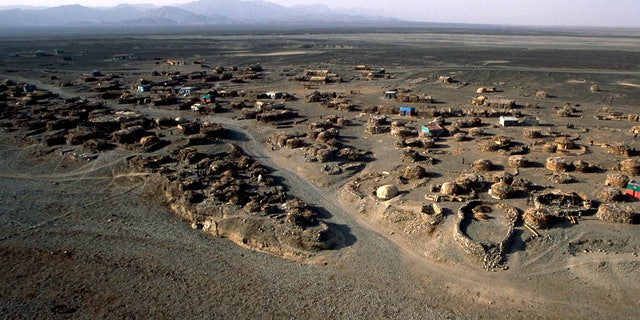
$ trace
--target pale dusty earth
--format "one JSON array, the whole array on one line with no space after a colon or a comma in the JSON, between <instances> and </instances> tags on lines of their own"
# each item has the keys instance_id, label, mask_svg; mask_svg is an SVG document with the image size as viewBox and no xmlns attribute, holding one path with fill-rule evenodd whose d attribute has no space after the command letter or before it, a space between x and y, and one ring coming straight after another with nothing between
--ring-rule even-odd
<instances>
[{"instance_id":1,"label":"pale dusty earth","mask_svg":"<svg viewBox=\"0 0 640 320\"><path fill-rule=\"evenodd\" d=\"M427 93L436 98L436 108L469 107L478 86L497 86L499 96L514 99L520 104L535 100L535 90L547 90L551 97L536 101L540 107L521 110L540 119L543 133L564 132L589 151L584 154L566 154L571 160L584 159L605 170L590 174L574 173L578 182L554 186L543 163L548 156L539 145L522 137L521 129L496 127L496 118L482 118L491 135L506 135L533 147L527 158L538 165L521 169L518 175L554 189L582 192L593 198L607 175L626 157L610 155L598 145L616 142L633 147L636 142L630 130L634 122L594 119L604 107L625 114L638 114L640 71L640 41L636 32L581 32L492 34L411 30L407 32L285 33L274 35L215 34L186 41L190 35L51 35L23 37L3 36L0 60L0 77L27 82L65 97L81 96L97 100L83 85L59 88L50 76L77 82L79 74L94 70L122 74L128 87L157 69L201 70L195 64L173 67L153 65L153 57L194 60L204 57L209 65L248 65L261 62L267 76L244 84L218 83L219 88L251 92L286 91L301 99L285 103L313 122L330 113L343 116L354 124L341 129L341 138L349 144L371 152L372 159L359 173L328 176L320 172L320 164L305 162L301 150L273 149L265 142L267 136L284 130L306 132L306 123L280 127L251 120L239 120L237 111L198 117L214 121L235 133L228 138L252 157L275 170L296 196L323 210L322 219L335 230L340 242L334 249L312 253L307 259L290 260L240 247L232 242L197 230L174 215L148 174L137 173L125 164L133 152L117 148L89 161L76 158L63 147L51 149L25 143L19 133L0 131L0 194L4 204L0 212L0 247L1 263L0 314L6 319L97 318L153 318L252 319L257 318L494 319L637 319L640 315L640 269L638 224L616 224L600 221L592 214L581 217L578 224L560 223L534 237L519 223L503 268L488 271L452 241L459 202L443 202L445 219L435 227L393 223L383 217L387 206L426 201L427 185L454 180L460 173L473 171L467 164L484 157L508 171L504 154L477 151L476 142L439 141L434 166L425 166L429 176L424 182L402 185L400 197L385 202L375 198L369 188L361 201L344 195L344 184L371 173L383 173L377 184L393 180L403 166L394 136L364 134L363 124L368 116L357 112L340 112L306 102L304 96L314 90L286 80L287 75L307 69L330 69L351 81L319 86L319 92L339 92L361 106L400 104L383 98L385 89L412 88L412 92ZM47 56L48 64L26 55L37 47L68 47L68 53L86 46L90 53L71 65ZM109 107L134 110L150 117L167 116L196 117L192 112L148 106L123 106L107 101ZM363 81L350 68L360 62L386 68L393 78ZM502 229L492 221L471 225L473 234L493 240ZM555 118L553 108L566 103L576 106L580 113L571 118ZM142 60L115 63L108 57L121 52L136 52ZM444 73L467 85L444 85L436 80ZM503 201L525 210L526 196ZM419 127L426 119L403 119L409 126ZM590 84L599 84L602 92L589 93ZM20 58L7 58L11 52L21 52ZM481 193L480 200L491 200Z\"/></svg>"}]
</instances>

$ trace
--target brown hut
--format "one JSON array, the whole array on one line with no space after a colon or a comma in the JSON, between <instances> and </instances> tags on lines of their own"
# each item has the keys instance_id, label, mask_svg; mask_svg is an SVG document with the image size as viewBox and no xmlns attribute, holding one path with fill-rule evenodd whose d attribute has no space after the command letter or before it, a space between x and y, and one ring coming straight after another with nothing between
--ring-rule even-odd
<instances>
[{"instance_id":1,"label":"brown hut","mask_svg":"<svg viewBox=\"0 0 640 320\"><path fill-rule=\"evenodd\" d=\"M492 139L494 143L500 147L505 147L509 146L511 142L511 138L504 136L496 136Z\"/></svg>"},{"instance_id":2,"label":"brown hut","mask_svg":"<svg viewBox=\"0 0 640 320\"><path fill-rule=\"evenodd\" d=\"M543 152L548 153L555 153L557 150L557 146L554 144L549 143L545 143L542 147Z\"/></svg>"},{"instance_id":3,"label":"brown hut","mask_svg":"<svg viewBox=\"0 0 640 320\"><path fill-rule=\"evenodd\" d=\"M572 115L571 111L567 109L563 108L564 109L559 109L556 113L557 116L560 117L571 117Z\"/></svg>"},{"instance_id":4,"label":"brown hut","mask_svg":"<svg viewBox=\"0 0 640 320\"><path fill-rule=\"evenodd\" d=\"M590 86L590 92L592 93L596 93L600 91L600 89L599 85L595 84L594 84Z\"/></svg>"},{"instance_id":5,"label":"brown hut","mask_svg":"<svg viewBox=\"0 0 640 320\"><path fill-rule=\"evenodd\" d=\"M456 183L450 182L447 182L443 183L440 189L441 194L449 196L456 195L458 192L458 186Z\"/></svg>"},{"instance_id":6,"label":"brown hut","mask_svg":"<svg viewBox=\"0 0 640 320\"><path fill-rule=\"evenodd\" d=\"M467 137L466 133L460 132L453 135L454 142L455 141L459 141L457 142L465 141Z\"/></svg>"},{"instance_id":7,"label":"brown hut","mask_svg":"<svg viewBox=\"0 0 640 320\"><path fill-rule=\"evenodd\" d=\"M549 157L551 158L547 158L545 166L547 169L556 172L563 172L570 171L570 166L567 162L565 158L561 157Z\"/></svg>"},{"instance_id":8,"label":"brown hut","mask_svg":"<svg viewBox=\"0 0 640 320\"><path fill-rule=\"evenodd\" d=\"M475 137L481 137L485 135L485 132L483 128L476 127L474 128L470 128L468 132L470 136Z\"/></svg>"},{"instance_id":9,"label":"brown hut","mask_svg":"<svg viewBox=\"0 0 640 320\"><path fill-rule=\"evenodd\" d=\"M554 216L549 213L549 211L543 208L528 208L523 214L524 223L532 227L537 228L547 228L551 226Z\"/></svg>"},{"instance_id":10,"label":"brown hut","mask_svg":"<svg viewBox=\"0 0 640 320\"><path fill-rule=\"evenodd\" d=\"M488 152L495 152L499 150L500 150L500 146L496 144L491 140L482 140L478 142L478 150Z\"/></svg>"},{"instance_id":11,"label":"brown hut","mask_svg":"<svg viewBox=\"0 0 640 320\"><path fill-rule=\"evenodd\" d=\"M508 165L513 168L523 168L528 166L528 161L524 156L520 155L513 155L515 156L510 156L508 159Z\"/></svg>"},{"instance_id":12,"label":"brown hut","mask_svg":"<svg viewBox=\"0 0 640 320\"><path fill-rule=\"evenodd\" d=\"M494 183L501 182L506 182L504 183L510 184L513 182L514 176L510 173L505 171L501 171L496 173L495 173L492 178L492 182Z\"/></svg>"},{"instance_id":13,"label":"brown hut","mask_svg":"<svg viewBox=\"0 0 640 320\"><path fill-rule=\"evenodd\" d=\"M540 90L539 90L537 91L536 92L536 98L541 99L545 99L549 97L549 96L548 92Z\"/></svg>"},{"instance_id":14,"label":"brown hut","mask_svg":"<svg viewBox=\"0 0 640 320\"><path fill-rule=\"evenodd\" d=\"M539 129L531 128L527 128L523 129L523 137L528 138L534 139L543 137L542 136L542 134L540 130Z\"/></svg>"},{"instance_id":15,"label":"brown hut","mask_svg":"<svg viewBox=\"0 0 640 320\"><path fill-rule=\"evenodd\" d=\"M621 191L615 188L608 187L604 187L596 194L596 198L601 201L604 202L615 202L620 201L623 199L623 195Z\"/></svg>"},{"instance_id":16,"label":"brown hut","mask_svg":"<svg viewBox=\"0 0 640 320\"><path fill-rule=\"evenodd\" d=\"M426 171L424 167L417 165L413 165L411 166L406 166L404 170L403 171L402 176L403 178L408 180L421 179L427 176Z\"/></svg>"},{"instance_id":17,"label":"brown hut","mask_svg":"<svg viewBox=\"0 0 640 320\"><path fill-rule=\"evenodd\" d=\"M573 161L572 165L575 171L585 173L589 172L592 168L591 164L586 161L579 159L580 160Z\"/></svg>"},{"instance_id":18,"label":"brown hut","mask_svg":"<svg viewBox=\"0 0 640 320\"><path fill-rule=\"evenodd\" d=\"M618 173L611 173L607 175L605 182L605 186L610 186L616 188L626 188L627 185L630 180L630 178L626 175Z\"/></svg>"},{"instance_id":19,"label":"brown hut","mask_svg":"<svg viewBox=\"0 0 640 320\"><path fill-rule=\"evenodd\" d=\"M479 172L491 171L493 167L493 165L491 161L487 159L479 159L475 161L474 161L472 165L473 169Z\"/></svg>"},{"instance_id":20,"label":"brown hut","mask_svg":"<svg viewBox=\"0 0 640 320\"><path fill-rule=\"evenodd\" d=\"M499 182L492 184L490 190L490 194L493 198L498 199L506 199L512 190L510 185L504 182Z\"/></svg>"},{"instance_id":21,"label":"brown hut","mask_svg":"<svg viewBox=\"0 0 640 320\"><path fill-rule=\"evenodd\" d=\"M622 172L631 176L635 176L639 174L640 174L640 161L633 159L627 159L622 161L621 161L619 165L620 169Z\"/></svg>"},{"instance_id":22,"label":"brown hut","mask_svg":"<svg viewBox=\"0 0 640 320\"><path fill-rule=\"evenodd\" d=\"M632 151L630 147L620 144L615 144L611 145L605 145L605 149L606 149L608 153L621 156L627 156L627 157L631 156Z\"/></svg>"},{"instance_id":23,"label":"brown hut","mask_svg":"<svg viewBox=\"0 0 640 320\"><path fill-rule=\"evenodd\" d=\"M554 140L554 145L556 146L557 150L565 150L574 149L576 146L574 141L568 137L559 137Z\"/></svg>"},{"instance_id":24,"label":"brown hut","mask_svg":"<svg viewBox=\"0 0 640 320\"><path fill-rule=\"evenodd\" d=\"M455 181L455 184L461 189L465 192L468 192L474 189L483 187L484 183L483 182L483 177L477 174L470 173L460 175Z\"/></svg>"},{"instance_id":25,"label":"brown hut","mask_svg":"<svg viewBox=\"0 0 640 320\"><path fill-rule=\"evenodd\" d=\"M599 220L618 223L625 223L629 224L633 222L635 214L632 208L628 206L622 205L615 203L606 203L599 206L596 216Z\"/></svg>"}]
</instances>

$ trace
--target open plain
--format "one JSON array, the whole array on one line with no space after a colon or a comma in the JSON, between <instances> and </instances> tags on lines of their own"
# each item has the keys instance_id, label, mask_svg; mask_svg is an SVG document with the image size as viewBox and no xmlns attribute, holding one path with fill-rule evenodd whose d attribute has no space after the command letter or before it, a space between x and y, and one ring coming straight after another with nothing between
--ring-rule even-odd
<instances>
[{"instance_id":1,"label":"open plain","mask_svg":"<svg viewBox=\"0 0 640 320\"><path fill-rule=\"evenodd\" d=\"M0 213L0 312L3 318L241 318L508 319L637 319L640 315L640 259L639 204L634 196L633 179L640 175L638 146L640 87L640 30L458 28L260 30L129 30L0 34L0 198L5 202Z\"/></svg>"}]
</instances>

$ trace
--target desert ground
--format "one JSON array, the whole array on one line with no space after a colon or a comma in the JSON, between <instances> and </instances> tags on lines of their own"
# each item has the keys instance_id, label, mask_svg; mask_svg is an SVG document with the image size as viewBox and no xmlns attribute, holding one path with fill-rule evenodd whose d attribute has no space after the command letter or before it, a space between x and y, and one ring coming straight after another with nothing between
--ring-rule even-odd
<instances>
[{"instance_id":1,"label":"desert ground","mask_svg":"<svg viewBox=\"0 0 640 320\"><path fill-rule=\"evenodd\" d=\"M0 194L5 203L0 211L1 318L215 318L515 319L637 319L640 315L640 233L638 229L640 206L626 185L640 174L638 146L640 86L640 31L607 29L459 28L420 29L210 30L146 30L7 32L0 33ZM501 126L500 116L518 121L511 126ZM411 114L401 114L400 106L410 108Z\"/></svg>"}]
</instances>

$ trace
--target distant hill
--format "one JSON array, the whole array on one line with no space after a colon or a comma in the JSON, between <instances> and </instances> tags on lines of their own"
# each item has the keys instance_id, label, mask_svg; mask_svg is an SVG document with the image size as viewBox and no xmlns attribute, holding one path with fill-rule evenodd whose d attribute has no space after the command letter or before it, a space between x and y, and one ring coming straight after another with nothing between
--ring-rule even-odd
<instances>
[{"instance_id":1,"label":"distant hill","mask_svg":"<svg viewBox=\"0 0 640 320\"><path fill-rule=\"evenodd\" d=\"M162 26L243 25L359 25L377 25L381 23L398 23L402 21L391 18L362 15L357 12L340 12L321 5L285 7L280 5L264 1L216 0L200 0L189 3L175 6L158 7L151 5L121 5L113 7L95 8L86 7L79 5L69 5L45 8L26 8L0 9L0 25L11 27L71 27L94 26Z\"/></svg>"}]
</instances>

